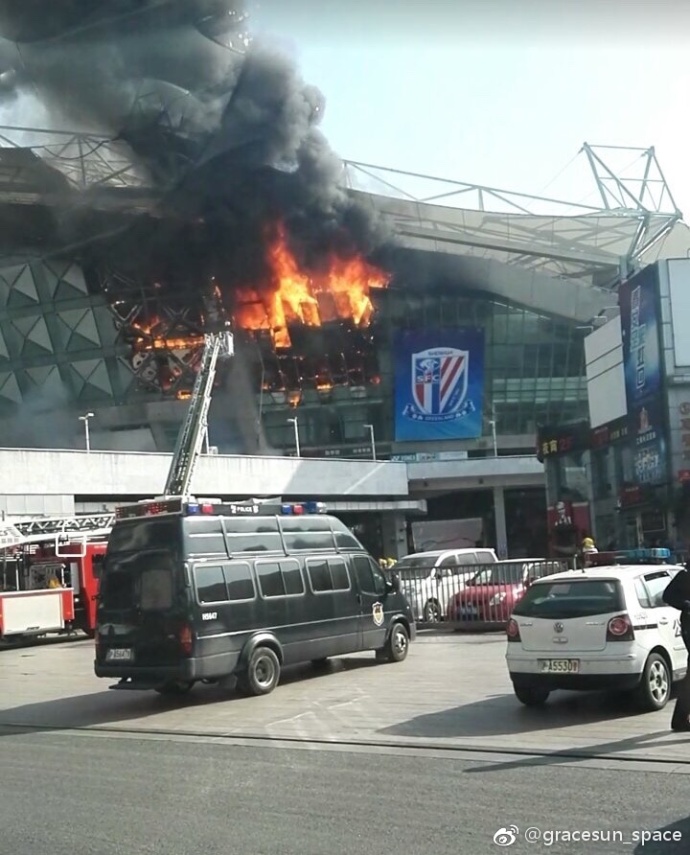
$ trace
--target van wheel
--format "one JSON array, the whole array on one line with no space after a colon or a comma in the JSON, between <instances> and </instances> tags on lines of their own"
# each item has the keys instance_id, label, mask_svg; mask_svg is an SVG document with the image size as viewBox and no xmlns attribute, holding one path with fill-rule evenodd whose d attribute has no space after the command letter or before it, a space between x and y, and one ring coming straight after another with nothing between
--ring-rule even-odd
<instances>
[{"instance_id":1,"label":"van wheel","mask_svg":"<svg viewBox=\"0 0 690 855\"><path fill-rule=\"evenodd\" d=\"M671 681L668 663L659 653L652 653L647 659L640 683L636 691L636 699L640 707L646 711L657 711L662 709L667 705L670 695Z\"/></svg>"},{"instance_id":2,"label":"van wheel","mask_svg":"<svg viewBox=\"0 0 690 855\"><path fill-rule=\"evenodd\" d=\"M155 688L155 691L162 696L182 696L188 693L192 688L195 682L191 681L183 681L171 681Z\"/></svg>"},{"instance_id":3,"label":"van wheel","mask_svg":"<svg viewBox=\"0 0 690 855\"><path fill-rule=\"evenodd\" d=\"M248 694L257 696L266 695L273 691L278 684L280 675L280 665L278 657L273 650L267 647L257 647L251 654L246 672L242 676L239 682L242 690Z\"/></svg>"},{"instance_id":4,"label":"van wheel","mask_svg":"<svg viewBox=\"0 0 690 855\"><path fill-rule=\"evenodd\" d=\"M441 609L438 602L434 600L430 600L425 604L423 612L423 618L426 623L439 623L442 619Z\"/></svg>"},{"instance_id":5,"label":"van wheel","mask_svg":"<svg viewBox=\"0 0 690 855\"><path fill-rule=\"evenodd\" d=\"M376 658L380 661L385 661L390 663L401 662L405 660L409 651L409 635L404 625L400 623L396 623L393 627L384 647L376 652Z\"/></svg>"},{"instance_id":6,"label":"van wheel","mask_svg":"<svg viewBox=\"0 0 690 855\"><path fill-rule=\"evenodd\" d=\"M528 707L537 707L544 706L548 700L550 693L548 690L536 687L514 686L514 692L517 699L524 705Z\"/></svg>"}]
</instances>

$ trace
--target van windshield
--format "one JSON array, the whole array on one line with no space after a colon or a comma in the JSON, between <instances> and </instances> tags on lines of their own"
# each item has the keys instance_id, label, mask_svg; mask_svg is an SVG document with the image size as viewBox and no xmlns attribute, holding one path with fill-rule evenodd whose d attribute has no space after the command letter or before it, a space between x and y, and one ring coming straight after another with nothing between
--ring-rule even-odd
<instances>
[{"instance_id":1,"label":"van windshield","mask_svg":"<svg viewBox=\"0 0 690 855\"><path fill-rule=\"evenodd\" d=\"M100 595L102 608L119 611L134 609L147 612L170 610L174 605L180 562L181 528L180 519L168 519L162 520L137 520L118 523L111 532L101 580Z\"/></svg>"}]
</instances>

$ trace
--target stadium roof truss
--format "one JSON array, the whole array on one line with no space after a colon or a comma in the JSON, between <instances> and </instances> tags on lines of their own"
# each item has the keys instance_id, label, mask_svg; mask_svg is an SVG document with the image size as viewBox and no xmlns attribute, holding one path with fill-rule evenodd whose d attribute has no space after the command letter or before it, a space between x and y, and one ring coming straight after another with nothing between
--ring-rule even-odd
<instances>
[{"instance_id":1,"label":"stadium roof truss","mask_svg":"<svg viewBox=\"0 0 690 855\"><path fill-rule=\"evenodd\" d=\"M591 146L584 143L579 155L584 158L594 179L592 191L600 197L601 205L584 205L349 161L344 161L342 183L349 191L361 195L390 221L401 243L411 248L462 257L462 262L513 268L516 276L530 274L541 289L541 279L575 283L600 293L614 286L619 276L662 258L690 255L690 233L671 194L653 148ZM89 134L0 126L0 201L32 203L51 195L100 188L91 203L127 211L154 209L157 196L124 142ZM632 172L623 172L611 164L621 155L631 160Z\"/></svg>"},{"instance_id":2,"label":"stadium roof truss","mask_svg":"<svg viewBox=\"0 0 690 855\"><path fill-rule=\"evenodd\" d=\"M603 287L614 284L619 274L666 257L686 255L690 249L690 234L663 175L653 148L611 147L584 145L582 151L593 174L594 186L603 204L592 206L406 172L351 161L345 163L345 184L351 191L378 195L377 205L394 221L397 233L412 246L493 259L506 264L538 271L556 279L578 279L581 283ZM620 175L608 162L609 157L623 153L633 158L634 174Z\"/></svg>"}]
</instances>

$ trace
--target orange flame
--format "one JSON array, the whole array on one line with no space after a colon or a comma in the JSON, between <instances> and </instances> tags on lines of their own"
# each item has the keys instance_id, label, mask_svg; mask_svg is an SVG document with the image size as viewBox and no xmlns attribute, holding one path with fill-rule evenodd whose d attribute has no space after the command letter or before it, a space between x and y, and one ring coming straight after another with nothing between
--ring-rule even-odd
<instances>
[{"instance_id":1,"label":"orange flame","mask_svg":"<svg viewBox=\"0 0 690 855\"><path fill-rule=\"evenodd\" d=\"M307 326L320 326L325 322L348 318L358 326L366 326L370 323L374 310L370 295L372 288L384 288L389 284L390 276L359 256L347 259L331 254L325 270L312 272L303 271L288 246L284 228L280 224L268 247L267 254L271 275L272 291L264 293L252 288L238 290L234 317L237 327L248 330L270 330L277 348L287 348L292 345L288 329L290 325L301 323Z\"/></svg>"}]
</instances>

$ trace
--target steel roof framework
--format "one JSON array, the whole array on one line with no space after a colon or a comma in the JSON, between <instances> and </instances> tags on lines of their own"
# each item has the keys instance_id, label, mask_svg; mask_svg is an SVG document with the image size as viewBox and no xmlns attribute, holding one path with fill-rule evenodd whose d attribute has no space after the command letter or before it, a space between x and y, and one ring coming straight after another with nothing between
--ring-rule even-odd
<instances>
[{"instance_id":1,"label":"steel roof framework","mask_svg":"<svg viewBox=\"0 0 690 855\"><path fill-rule=\"evenodd\" d=\"M558 199L515 192L351 161L343 161L342 185L352 192L368 196L368 201L393 223L396 233L411 247L492 259L508 265L591 286L612 286L621 273L662 258L690 253L690 230L683 222L653 148L594 146L585 143L581 149L591 169L593 184L603 203L599 206L576 204ZM68 190L77 191L100 187L115 191L152 189L125 142L90 134L18 127L0 126L0 199L24 196L28 202L46 181L46 167L63 178ZM620 153L632 159L636 172L626 176L611 163ZM125 195L121 200L123 209L134 202ZM30 183L35 183L34 194L26 194ZM151 194L151 205L155 205L155 192Z\"/></svg>"}]
</instances>

